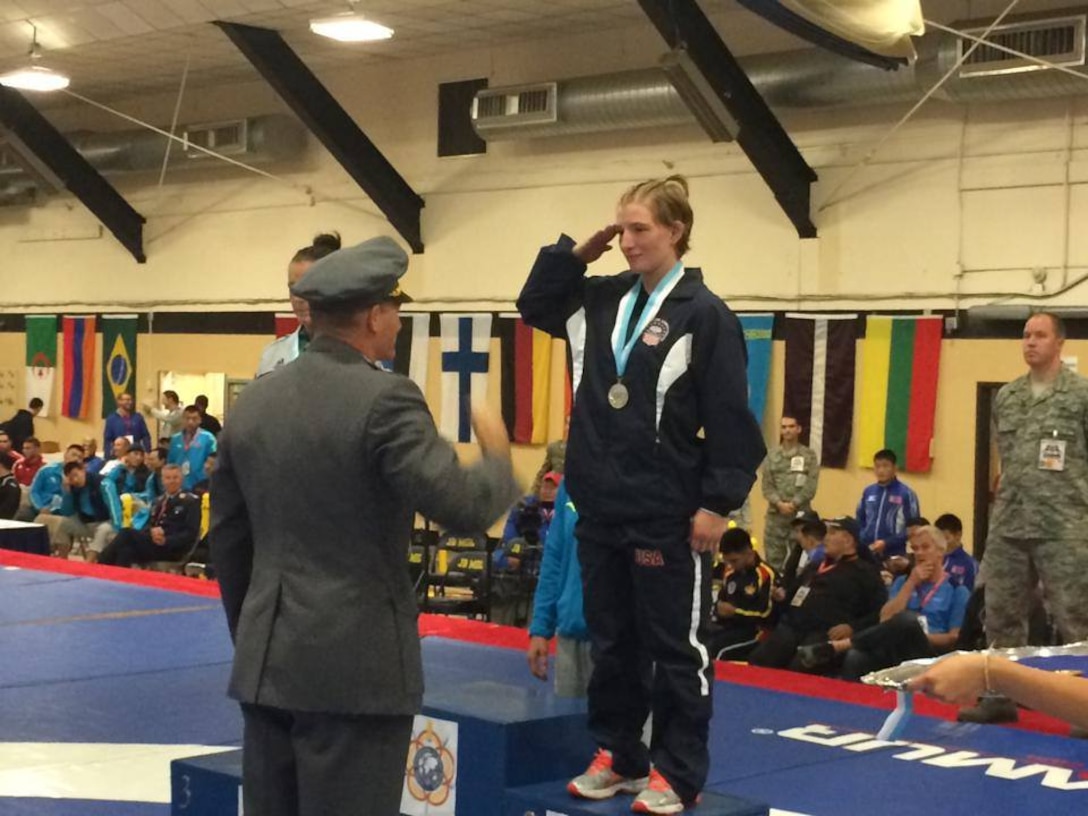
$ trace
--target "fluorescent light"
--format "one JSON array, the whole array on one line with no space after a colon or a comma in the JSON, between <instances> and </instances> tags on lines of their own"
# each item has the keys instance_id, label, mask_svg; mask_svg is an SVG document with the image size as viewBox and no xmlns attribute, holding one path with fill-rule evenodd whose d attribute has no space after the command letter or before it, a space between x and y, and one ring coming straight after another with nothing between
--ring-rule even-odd
<instances>
[{"instance_id":1,"label":"fluorescent light","mask_svg":"<svg viewBox=\"0 0 1088 816\"><path fill-rule=\"evenodd\" d=\"M393 29L367 19L360 14L350 12L328 17L312 19L310 23L310 30L319 35L343 42L364 42L390 39L394 33Z\"/></svg>"},{"instance_id":2,"label":"fluorescent light","mask_svg":"<svg viewBox=\"0 0 1088 816\"><path fill-rule=\"evenodd\" d=\"M0 85L21 90L44 92L56 91L68 87L70 83L69 77L42 66L35 65L27 68L23 68L0 75Z\"/></svg>"}]
</instances>

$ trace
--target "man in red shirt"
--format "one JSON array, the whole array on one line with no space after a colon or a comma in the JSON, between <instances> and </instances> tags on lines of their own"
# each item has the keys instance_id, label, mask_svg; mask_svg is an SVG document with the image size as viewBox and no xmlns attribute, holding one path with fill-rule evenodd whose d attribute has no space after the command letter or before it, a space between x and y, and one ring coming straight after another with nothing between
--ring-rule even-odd
<instances>
[{"instance_id":1,"label":"man in red shirt","mask_svg":"<svg viewBox=\"0 0 1088 816\"><path fill-rule=\"evenodd\" d=\"M13 474L19 484L29 487L38 471L44 464L44 460L41 455L41 448L40 441L35 437L28 437L23 444L23 455L21 460L16 462L13 469Z\"/></svg>"}]
</instances>

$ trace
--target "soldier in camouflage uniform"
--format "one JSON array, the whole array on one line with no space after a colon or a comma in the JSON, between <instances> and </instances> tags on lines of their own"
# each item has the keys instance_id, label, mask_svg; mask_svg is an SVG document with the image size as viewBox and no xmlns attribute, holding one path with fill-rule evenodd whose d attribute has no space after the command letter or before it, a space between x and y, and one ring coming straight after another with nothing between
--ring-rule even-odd
<instances>
[{"instance_id":1,"label":"soldier in camouflage uniform","mask_svg":"<svg viewBox=\"0 0 1088 816\"><path fill-rule=\"evenodd\" d=\"M800 444L799 439L802 429L794 417L784 416L781 422L781 446L770 451L763 465L761 484L763 493L768 502L764 534L765 560L777 571L781 570L788 554L791 530L790 523L799 511L809 511L817 489L819 476L819 464L813 450Z\"/></svg>"},{"instance_id":2,"label":"soldier in camouflage uniform","mask_svg":"<svg viewBox=\"0 0 1088 816\"><path fill-rule=\"evenodd\" d=\"M1088 380L1063 366L1060 355L1066 332L1060 317L1041 312L1028 319L1023 334L1023 355L1031 371L1001 388L994 402L994 420L1001 463L1001 474L984 555L986 635L991 646L1014 647L1027 645L1029 612L1035 574L1042 580L1048 605L1061 635L1069 643L1088 638L1088 535L1084 524L1088 516ZM963 719L990 721L1016 719L1011 703L995 716L960 713ZM984 704L970 713L990 707Z\"/></svg>"}]
</instances>

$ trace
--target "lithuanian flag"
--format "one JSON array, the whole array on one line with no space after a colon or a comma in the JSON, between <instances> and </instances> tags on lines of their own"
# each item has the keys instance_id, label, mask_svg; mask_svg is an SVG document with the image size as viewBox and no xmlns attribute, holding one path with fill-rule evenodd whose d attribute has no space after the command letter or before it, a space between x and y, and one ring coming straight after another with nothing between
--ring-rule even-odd
<instances>
[{"instance_id":1,"label":"lithuanian flag","mask_svg":"<svg viewBox=\"0 0 1088 816\"><path fill-rule=\"evenodd\" d=\"M868 317L863 349L859 431L859 443L856 447L859 467L872 467L872 456L879 450L887 448L895 452L901 466L907 471L924 472L932 467L931 446L934 428L940 352L943 327L943 317Z\"/></svg>"}]
</instances>

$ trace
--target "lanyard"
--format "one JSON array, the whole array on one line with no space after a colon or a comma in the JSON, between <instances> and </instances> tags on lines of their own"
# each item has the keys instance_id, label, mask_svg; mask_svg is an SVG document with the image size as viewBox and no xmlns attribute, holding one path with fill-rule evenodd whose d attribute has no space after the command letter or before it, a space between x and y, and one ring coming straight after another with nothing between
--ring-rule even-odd
<instances>
[{"instance_id":1,"label":"lanyard","mask_svg":"<svg viewBox=\"0 0 1088 816\"><path fill-rule=\"evenodd\" d=\"M614 330L612 337L612 344L618 377L623 377L632 349L647 325L653 320L663 301L669 294L683 272L683 264L679 260L675 265L655 287L648 299L634 330L630 334L630 338L624 342L627 335L637 297L637 288L643 285L640 277L626 296L627 302L621 319Z\"/></svg>"},{"instance_id":2,"label":"lanyard","mask_svg":"<svg viewBox=\"0 0 1088 816\"><path fill-rule=\"evenodd\" d=\"M947 574L942 572L942 576L934 585L924 598L920 598L920 609L924 610L926 606L932 599L935 594L947 578ZM915 594L920 596L920 592L916 590Z\"/></svg>"}]
</instances>

